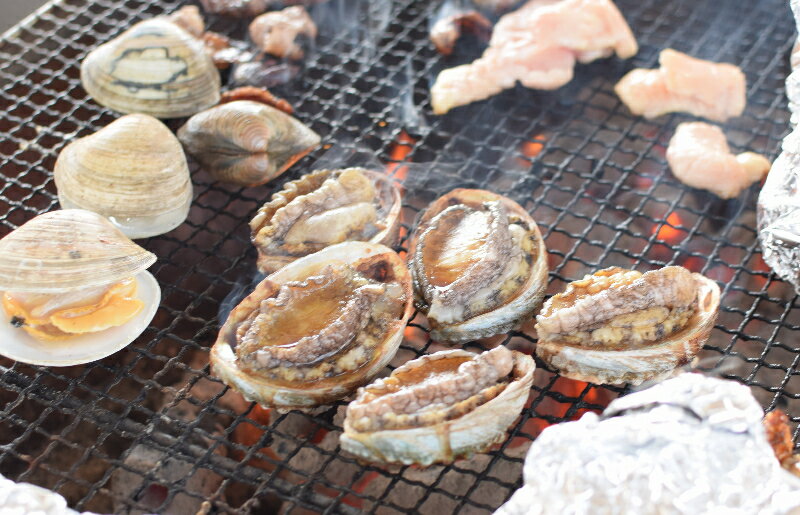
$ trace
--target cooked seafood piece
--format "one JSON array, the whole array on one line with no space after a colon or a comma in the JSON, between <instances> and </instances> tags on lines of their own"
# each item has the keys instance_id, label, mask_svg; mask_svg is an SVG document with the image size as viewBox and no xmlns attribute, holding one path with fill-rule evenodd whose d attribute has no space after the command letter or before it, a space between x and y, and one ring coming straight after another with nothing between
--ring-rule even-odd
<instances>
[{"instance_id":1,"label":"cooked seafood piece","mask_svg":"<svg viewBox=\"0 0 800 515\"><path fill-rule=\"evenodd\" d=\"M800 454L794 454L794 445L788 416L782 411L777 409L766 414L763 423L767 439L782 467L797 476L800 476Z\"/></svg>"},{"instance_id":2,"label":"cooked seafood piece","mask_svg":"<svg viewBox=\"0 0 800 515\"><path fill-rule=\"evenodd\" d=\"M403 337L403 331L412 310L412 294L410 280L405 264L395 252L381 245L361 242L345 242L297 260L264 279L231 313L221 330L211 352L212 371L227 384L240 392L249 400L283 411L294 409L306 411L345 397L370 380L392 359Z\"/></svg>"},{"instance_id":3,"label":"cooked seafood piece","mask_svg":"<svg viewBox=\"0 0 800 515\"><path fill-rule=\"evenodd\" d=\"M253 17L265 12L270 4L274 3L273 0L200 0L203 10L207 13L235 17Z\"/></svg>"},{"instance_id":4,"label":"cooked seafood piece","mask_svg":"<svg viewBox=\"0 0 800 515\"><path fill-rule=\"evenodd\" d=\"M168 128L156 118L141 114L125 115L93 134L76 140L66 146L59 155L54 168L54 177L61 206L65 209L78 208L96 212L106 217L130 238L144 238L166 233L183 223L188 214L193 197L193 191L188 166L180 143Z\"/></svg>"},{"instance_id":5,"label":"cooked seafood piece","mask_svg":"<svg viewBox=\"0 0 800 515\"><path fill-rule=\"evenodd\" d=\"M267 88L260 88L249 86L243 86L223 93L220 100L220 104L228 103L239 100L249 100L271 106L290 115L295 111L289 102L272 94Z\"/></svg>"},{"instance_id":6,"label":"cooked seafood piece","mask_svg":"<svg viewBox=\"0 0 800 515\"><path fill-rule=\"evenodd\" d=\"M679 366L687 364L695 357L710 334L717 316L719 304L719 288L714 281L678 266L670 266L643 273L616 267L607 268L568 284L566 290L548 299L537 318L536 330L538 335L537 356L562 375L574 379L596 383L628 383L639 384L646 380L662 378Z\"/></svg>"},{"instance_id":7,"label":"cooked seafood piece","mask_svg":"<svg viewBox=\"0 0 800 515\"><path fill-rule=\"evenodd\" d=\"M677 112L684 112L716 121L723 122L732 117L741 116L746 104L746 77L737 66L725 63L718 63L694 58L672 49L665 49L660 53L659 60L660 68L652 70L644 69L636 69L631 71L622 78L615 87L616 93L633 114L654 118L666 113Z\"/></svg>"},{"instance_id":8,"label":"cooked seafood piece","mask_svg":"<svg viewBox=\"0 0 800 515\"><path fill-rule=\"evenodd\" d=\"M482 57L472 63L445 70L437 78L431 90L431 101L434 113L443 115L454 108L487 98L513 87L518 80L523 86L536 89L556 89L572 81L575 62L587 63L616 53L622 60L635 55L638 50L636 41L624 18L611 0L531 0L519 9L500 18L496 25L488 47Z\"/></svg>"},{"instance_id":9,"label":"cooked seafood piece","mask_svg":"<svg viewBox=\"0 0 800 515\"><path fill-rule=\"evenodd\" d=\"M254 186L266 183L278 176L320 144L320 136L293 117L266 104L241 99L214 107L190 118L177 134L187 153L217 180L245 186Z\"/></svg>"},{"instance_id":10,"label":"cooked seafood piece","mask_svg":"<svg viewBox=\"0 0 800 515\"><path fill-rule=\"evenodd\" d=\"M666 156L673 174L682 182L692 187L707 190L724 199L736 198L745 189L764 178L771 168L771 163L765 156L751 152L747 152L737 155L732 155L723 131L719 127L700 122L687 122L679 125L669 143Z\"/></svg>"},{"instance_id":11,"label":"cooked seafood piece","mask_svg":"<svg viewBox=\"0 0 800 515\"><path fill-rule=\"evenodd\" d=\"M319 170L287 183L282 190L274 194L269 202L263 205L250 223L252 240L258 251L258 269L265 273L271 273L300 257L316 252L328 246L346 241L365 241L392 246L397 242L401 204L400 189L386 175L360 168L349 168L341 170Z\"/></svg>"},{"instance_id":12,"label":"cooked seafood piece","mask_svg":"<svg viewBox=\"0 0 800 515\"><path fill-rule=\"evenodd\" d=\"M761 424L763 411L748 387L735 382L686 373L645 390L614 400L602 414L586 413L579 420L553 425L545 429L532 444L525 459L523 485L495 515L519 515L537 513L588 513L602 515L629 513L644 515L715 513L791 514L800 511L800 480L782 469L773 454Z\"/></svg>"},{"instance_id":13,"label":"cooked seafood piece","mask_svg":"<svg viewBox=\"0 0 800 515\"><path fill-rule=\"evenodd\" d=\"M461 350L442 351L413 360L394 370L391 375L359 389L356 399L348 405L340 443L343 449L371 462L430 465L434 463L447 463L485 451L506 438L506 430L521 413L531 388L535 366L532 357L501 346L477 355Z\"/></svg>"},{"instance_id":14,"label":"cooked seafood piece","mask_svg":"<svg viewBox=\"0 0 800 515\"><path fill-rule=\"evenodd\" d=\"M154 255L134 243L102 216L88 211L73 209L50 212L36 217L0 240L0 288L7 324L0 326L0 354L28 363L52 365L71 365L99 359L128 344L146 328L158 305L160 294L154 279L145 270L157 259ZM98 333L94 341L90 337L90 333ZM106 330L117 327L121 330L115 332ZM71 339L62 345L57 340Z\"/></svg>"},{"instance_id":15,"label":"cooked seafood piece","mask_svg":"<svg viewBox=\"0 0 800 515\"><path fill-rule=\"evenodd\" d=\"M478 12L474 11L461 12L448 16L443 17L436 22L432 28L430 33L430 37L438 52L444 55L451 55L453 51L455 44L462 34L464 30L487 42L490 39L492 30L492 23L484 16Z\"/></svg>"},{"instance_id":16,"label":"cooked seafood piece","mask_svg":"<svg viewBox=\"0 0 800 515\"><path fill-rule=\"evenodd\" d=\"M537 225L523 208L508 198L484 190L456 189L438 199L423 212L410 243L409 265L414 282L417 307L426 314L432 328L431 336L437 341L461 342L503 333L516 328L539 307L547 284L547 251Z\"/></svg>"},{"instance_id":17,"label":"cooked seafood piece","mask_svg":"<svg viewBox=\"0 0 800 515\"><path fill-rule=\"evenodd\" d=\"M297 40L298 36L304 36L313 40L317 35L317 27L303 6L292 6L279 11L268 12L257 17L251 24L249 28L250 35L255 44L264 52L278 57L296 60L302 59L304 52Z\"/></svg>"},{"instance_id":18,"label":"cooked seafood piece","mask_svg":"<svg viewBox=\"0 0 800 515\"><path fill-rule=\"evenodd\" d=\"M173 118L190 116L217 103L219 99L220 78L212 60L206 53L203 43L165 17L159 17L138 23L113 40L98 47L85 58L81 66L81 77L82 85L93 99L101 105L125 113L144 113L160 118Z\"/></svg>"}]
</instances>

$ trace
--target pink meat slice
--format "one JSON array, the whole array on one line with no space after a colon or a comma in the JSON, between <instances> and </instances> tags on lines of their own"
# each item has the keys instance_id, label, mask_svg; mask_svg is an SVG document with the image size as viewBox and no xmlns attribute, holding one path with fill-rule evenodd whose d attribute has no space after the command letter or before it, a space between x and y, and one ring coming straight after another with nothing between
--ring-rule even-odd
<instances>
[{"instance_id":1,"label":"pink meat slice","mask_svg":"<svg viewBox=\"0 0 800 515\"><path fill-rule=\"evenodd\" d=\"M729 118L741 115L746 105L746 78L737 66L697 59L672 49L664 49L659 56L660 68L655 70L635 69L624 76L615 87L617 94L634 114L652 118L671 112L685 112L712 120L723 122Z\"/></svg>"},{"instance_id":2,"label":"pink meat slice","mask_svg":"<svg viewBox=\"0 0 800 515\"><path fill-rule=\"evenodd\" d=\"M732 154L723 131L718 127L702 122L690 122L680 124L670 142L667 151L667 159L674 175L682 182L693 187L710 191L720 197L726 199L736 197L745 189L755 182L761 180L769 171L771 164L764 156L750 152L746 152L736 156Z\"/></svg>"},{"instance_id":3,"label":"pink meat slice","mask_svg":"<svg viewBox=\"0 0 800 515\"><path fill-rule=\"evenodd\" d=\"M497 23L488 47L482 57L472 63L445 70L438 77L431 91L434 113L443 114L454 108L487 98L514 86L518 81L527 87L537 89L556 89L571 81L576 60L584 63L616 53L620 58L632 57L638 50L637 42L624 18L611 0L531 0L518 10L503 16Z\"/></svg>"}]
</instances>

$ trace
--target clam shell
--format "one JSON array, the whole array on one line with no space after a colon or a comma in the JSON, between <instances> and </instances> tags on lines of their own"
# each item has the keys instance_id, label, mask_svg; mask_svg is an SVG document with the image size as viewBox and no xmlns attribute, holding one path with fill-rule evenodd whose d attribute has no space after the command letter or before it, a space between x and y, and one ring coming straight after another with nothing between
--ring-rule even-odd
<instances>
[{"instance_id":1,"label":"clam shell","mask_svg":"<svg viewBox=\"0 0 800 515\"><path fill-rule=\"evenodd\" d=\"M218 180L245 186L254 186L266 183L278 176L320 144L320 136L295 118L273 107L254 101L242 100L226 103L209 109L190 118L178 132L178 137L188 153L207 171Z\"/></svg>"},{"instance_id":2,"label":"clam shell","mask_svg":"<svg viewBox=\"0 0 800 515\"><path fill-rule=\"evenodd\" d=\"M211 58L206 54L203 43L167 19L153 18L136 24L113 40L98 47L87 55L81 66L81 79L83 87L95 101L104 106L125 113L144 113L160 118L173 118L189 116L214 105L219 101L220 77Z\"/></svg>"},{"instance_id":3,"label":"clam shell","mask_svg":"<svg viewBox=\"0 0 800 515\"><path fill-rule=\"evenodd\" d=\"M239 391L246 399L283 412L291 410L309 411L320 405L328 404L349 395L358 387L368 382L385 367L395 354L403 338L403 331L413 310L410 277L404 263L394 251L382 245L360 242L344 242L298 260L265 278L248 297L231 312L211 350L210 360L213 373L228 385ZM380 350L376 352L372 360L354 372L311 382L296 382L292 383L273 381L267 378L248 374L238 367L236 354L229 342L234 339L237 327L263 299L271 296L284 284L291 281L301 281L334 263L355 263L366 258L373 258L380 256L389 262L398 281L404 288L407 301L402 318L394 320L385 330L385 336Z\"/></svg>"},{"instance_id":4,"label":"clam shell","mask_svg":"<svg viewBox=\"0 0 800 515\"><path fill-rule=\"evenodd\" d=\"M72 142L63 149L55 164L54 177L61 206L66 209L77 208L93 211L108 218L131 238L144 238L168 232L182 223L187 216L192 199L192 186L188 167L179 141L166 126L154 117L141 114L130 114L122 117L95 133Z\"/></svg>"},{"instance_id":5,"label":"clam shell","mask_svg":"<svg viewBox=\"0 0 800 515\"><path fill-rule=\"evenodd\" d=\"M627 383L638 385L645 381L662 379L670 374L678 367L688 364L696 356L711 333L718 313L720 298L720 291L717 283L695 272L692 276L698 284L698 310L684 329L655 344L641 348L626 350L606 350L588 349L557 341L548 342L538 341L535 354L545 363L563 376L573 379L599 384L612 384Z\"/></svg>"},{"instance_id":6,"label":"clam shell","mask_svg":"<svg viewBox=\"0 0 800 515\"><path fill-rule=\"evenodd\" d=\"M456 459L469 457L475 453L484 452L492 446L505 440L507 429L520 414L528 398L533 381L535 363L531 357L514 351L515 361L512 373L513 379L498 396L460 417L433 425L408 429L393 429L365 432L355 431L349 418L345 418L344 431L339 442L342 448L364 460L373 462L430 465L434 463L450 463ZM460 350L447 350L420 357L405 364L394 371L393 376L398 373L421 368L433 361L449 357L473 357L475 354Z\"/></svg>"},{"instance_id":7,"label":"clam shell","mask_svg":"<svg viewBox=\"0 0 800 515\"><path fill-rule=\"evenodd\" d=\"M46 293L57 293L79 288L110 284L138 274L156 261L156 256L137 245L99 214L83 210L71 209L50 212L37 216L0 240L0 291L24 291Z\"/></svg>"},{"instance_id":8,"label":"clam shell","mask_svg":"<svg viewBox=\"0 0 800 515\"><path fill-rule=\"evenodd\" d=\"M529 277L525 284L521 286L517 295L506 304L498 308L458 323L448 324L438 324L431 320L432 329L431 335L434 340L448 342L463 342L504 333L519 328L523 320L531 316L540 305L546 291L548 276L548 255L541 232L533 219L519 204L503 196L484 190L458 188L449 192L432 203L421 215L409 243L409 255L408 262L412 263L420 250L417 245L419 237L427 228L433 218L452 205L461 204L476 208L486 202L500 200L509 212L514 214L525 220L535 234L538 244L536 260L532 263ZM415 279L415 294L419 301L422 296L419 286Z\"/></svg>"},{"instance_id":9,"label":"clam shell","mask_svg":"<svg viewBox=\"0 0 800 515\"><path fill-rule=\"evenodd\" d=\"M250 223L253 241L258 250L258 269L264 273L271 273L296 260L298 256L280 253L259 244L258 234L261 228L268 224L275 212L300 196L305 195L315 190L334 173L345 170L317 170L285 184L283 189L273 194L269 202L260 208L258 213ZM370 243L382 244L391 247L397 244L399 238L400 218L402 199L400 188L384 174L377 172L359 168L358 170L372 180L378 191L378 201L381 206L380 212L386 212L382 223L386 226L369 239Z\"/></svg>"}]
</instances>

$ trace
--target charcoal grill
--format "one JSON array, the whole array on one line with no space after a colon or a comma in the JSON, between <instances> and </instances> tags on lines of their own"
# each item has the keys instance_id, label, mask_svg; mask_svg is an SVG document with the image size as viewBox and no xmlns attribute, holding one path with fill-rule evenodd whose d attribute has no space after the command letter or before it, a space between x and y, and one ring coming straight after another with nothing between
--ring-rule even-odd
<instances>
[{"instance_id":1,"label":"charcoal grill","mask_svg":"<svg viewBox=\"0 0 800 515\"><path fill-rule=\"evenodd\" d=\"M789 124L783 88L794 31L786 0L683 0L617 0L642 46L638 56L624 63L613 59L579 67L575 80L557 92L536 92L519 88L442 118L431 116L427 90L438 69L476 55L477 46L448 61L434 54L426 32L440 5L435 1L387 0L363 3L358 26L324 30L301 75L276 91L293 102L300 117L322 135L327 146L300 162L277 183L305 174L329 150L349 162L378 158L405 187L406 233L416 213L438 195L458 186L486 188L509 196L524 205L539 223L550 251L551 294L585 273L610 265L649 267L678 263L718 280L723 287L721 315L699 363L701 368L750 385L765 409L782 408L790 415L796 441L800 416L800 318L795 292L765 267L756 240L754 190L728 203L679 184L668 172L663 148L683 115L649 121L630 115L613 94L613 84L629 67L655 67L659 49L670 46L703 58L740 63L748 78L748 110L724 128L737 152L750 149L775 157ZM277 415L240 401L208 373L207 356L230 292L246 288L254 273L255 253L249 243L247 221L277 185L242 190L213 182L203 171L194 171L196 198L188 222L169 234L141 242L160 257L152 270L163 287L163 302L151 326L133 345L113 356L88 365L66 368L33 367L0 358L0 474L57 490L78 510L160 512L186 500L209 512L319 512L491 512L520 485L524 452L542 428L601 408L626 389L570 381L540 369L529 404L503 444L490 453L444 467L387 469L361 465L338 448L344 402L313 415ZM36 215L58 207L51 171L64 142L99 129L115 116L87 98L79 83L79 62L88 51L140 20L178 8L180 0L61 0L49 4L0 38L0 174L0 236ZM392 366L441 347L429 340L424 322L417 315ZM534 341L527 326L521 331L466 347L503 343L529 352ZM330 0L330 22L341 23L348 0ZM149 466L134 458L143 448L159 455L162 464ZM164 480L163 463L181 464L181 477ZM212 28L242 36L244 28L215 21Z\"/></svg>"}]
</instances>

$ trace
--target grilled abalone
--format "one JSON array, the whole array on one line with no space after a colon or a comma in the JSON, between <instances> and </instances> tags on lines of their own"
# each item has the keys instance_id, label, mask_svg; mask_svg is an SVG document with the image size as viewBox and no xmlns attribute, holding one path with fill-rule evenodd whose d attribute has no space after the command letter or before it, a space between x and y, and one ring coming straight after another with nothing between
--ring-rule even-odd
<instances>
[{"instance_id":1,"label":"grilled abalone","mask_svg":"<svg viewBox=\"0 0 800 515\"><path fill-rule=\"evenodd\" d=\"M500 334L516 328L539 307L547 284L547 252L537 225L522 207L505 197L483 190L456 189L434 202L422 215L410 244L411 256L409 261L414 284L417 305L427 316L432 328L431 336L436 340L459 342Z\"/></svg>"},{"instance_id":2,"label":"grilled abalone","mask_svg":"<svg viewBox=\"0 0 800 515\"><path fill-rule=\"evenodd\" d=\"M348 406L341 441L342 448L365 460L384 463L422 464L445 463L483 451L504 439L506 430L519 415L528 397L532 383L535 364L530 356L501 347L477 355L461 350L442 351L413 360L398 368L389 377L359 389L357 398Z\"/></svg>"},{"instance_id":3,"label":"grilled abalone","mask_svg":"<svg viewBox=\"0 0 800 515\"><path fill-rule=\"evenodd\" d=\"M270 273L298 258L344 241L367 241L391 246L395 243L398 235L401 198L399 189L382 174L359 168L351 168L342 170L320 170L306 175L297 180L287 183L284 189L274 194L269 202L260 208L257 214L250 223L253 242L259 251L258 266L263 273Z\"/></svg>"},{"instance_id":4,"label":"grilled abalone","mask_svg":"<svg viewBox=\"0 0 800 515\"><path fill-rule=\"evenodd\" d=\"M284 411L293 409L306 410L343 398L373 378L395 354L411 311L411 287L407 269L398 254L381 245L359 242L346 242L295 261L263 280L254 291L233 310L221 330L211 352L212 371L227 384L238 390L249 400Z\"/></svg>"},{"instance_id":5,"label":"grilled abalone","mask_svg":"<svg viewBox=\"0 0 800 515\"><path fill-rule=\"evenodd\" d=\"M645 273L614 267L602 270L569 284L566 290L548 300L537 317L536 329L538 334L537 356L565 377L597 383L628 383L636 384L668 374L677 367L688 363L698 352L708 337L716 319L719 305L719 289L715 281L677 266L671 266Z\"/></svg>"}]
</instances>

